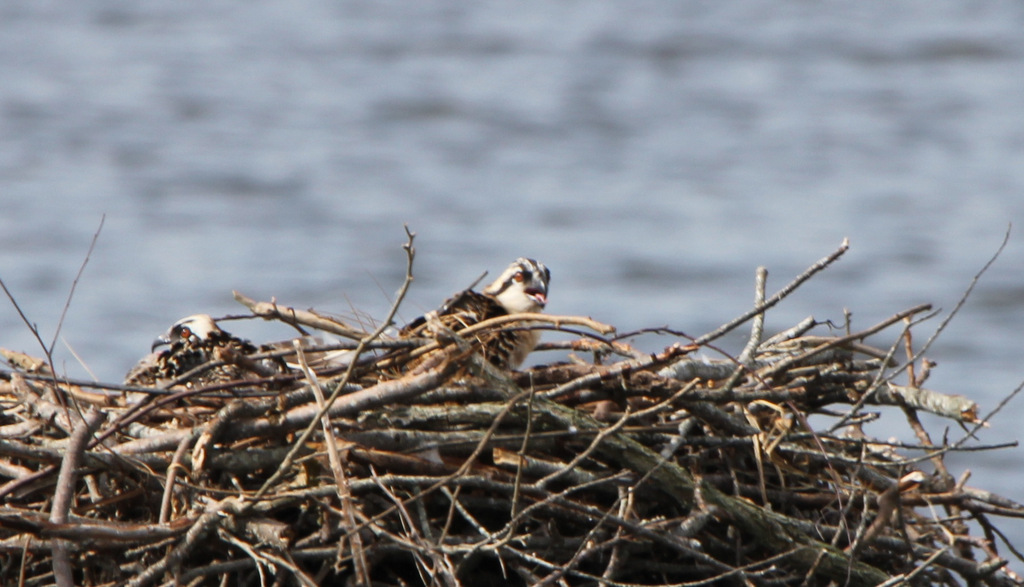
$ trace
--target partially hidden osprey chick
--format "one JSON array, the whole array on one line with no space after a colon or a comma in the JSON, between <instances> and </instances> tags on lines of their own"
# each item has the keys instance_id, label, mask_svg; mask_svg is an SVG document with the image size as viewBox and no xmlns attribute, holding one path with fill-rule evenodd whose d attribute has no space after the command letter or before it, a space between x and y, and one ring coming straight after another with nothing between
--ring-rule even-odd
<instances>
[{"instance_id":1,"label":"partially hidden osprey chick","mask_svg":"<svg viewBox=\"0 0 1024 587\"><path fill-rule=\"evenodd\" d=\"M482 321L500 316L539 312L546 306L550 276L550 271L545 265L533 259L519 258L514 262L493 282L480 292L466 290L449 299L434 315L445 327L457 332ZM509 328L476 334L474 338L485 358L494 366L504 369L517 369L540 340L540 331L531 329ZM401 330L400 336L405 337L427 334L431 335L429 315L416 319Z\"/></svg>"},{"instance_id":2,"label":"partially hidden osprey chick","mask_svg":"<svg viewBox=\"0 0 1024 587\"><path fill-rule=\"evenodd\" d=\"M196 314L177 321L167 332L156 339L150 349L154 352L142 360L125 376L126 385L153 386L175 379L208 362L222 360L227 363L198 373L183 384L189 387L199 387L243 379L256 378L287 372L286 364L280 359L250 360L247 356L270 349L256 346L221 329L210 315ZM168 347L157 352L158 347Z\"/></svg>"}]
</instances>

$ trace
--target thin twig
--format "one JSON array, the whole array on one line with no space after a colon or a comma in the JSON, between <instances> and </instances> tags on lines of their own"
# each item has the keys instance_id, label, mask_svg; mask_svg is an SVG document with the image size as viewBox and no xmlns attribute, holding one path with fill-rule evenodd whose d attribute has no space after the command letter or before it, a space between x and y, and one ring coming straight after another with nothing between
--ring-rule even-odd
<instances>
[{"instance_id":1,"label":"thin twig","mask_svg":"<svg viewBox=\"0 0 1024 587\"><path fill-rule=\"evenodd\" d=\"M105 213L101 217L100 222L92 238L86 254L77 272L67 296L51 342L49 348L48 356L52 353L60 334L65 319L78 284L90 259L100 235L105 221ZM51 362L51 368L56 374L56 370Z\"/></svg>"},{"instance_id":2,"label":"thin twig","mask_svg":"<svg viewBox=\"0 0 1024 587\"><path fill-rule=\"evenodd\" d=\"M316 428L320 420L329 410L342 391L352 375L357 361L352 360L330 398L326 400L313 420L294 443L294 449L285 459L276 473L267 479L256 494L257 498L265 494L286 474L298 453ZM406 225L407 243L402 247L406 252L407 258L406 275L386 318L376 330L362 338L354 352L354 357L360 357L366 345L378 338L391 324L413 280L412 268L415 255L413 244L415 233L411 232Z\"/></svg>"},{"instance_id":3,"label":"thin twig","mask_svg":"<svg viewBox=\"0 0 1024 587\"><path fill-rule=\"evenodd\" d=\"M844 239L838 249L829 255L819 260L792 281L761 304L711 332L705 334L692 341L697 345L704 345L723 336L748 320L774 306L813 276L828 267L846 252L849 247L848 239Z\"/></svg>"},{"instance_id":4,"label":"thin twig","mask_svg":"<svg viewBox=\"0 0 1024 587\"><path fill-rule=\"evenodd\" d=\"M355 507L352 500L351 491L341 458L340 453L329 415L326 411L327 405L319 382L316 375L308 365L300 340L294 340L294 346L300 367L315 398L320 410L323 414L320 419L327 447L330 466L337 487L338 495L347 524L353 528L356 524ZM350 538L352 545L351 549L355 568L355 584L363 584L369 581L369 566L364 548L359 533L353 533Z\"/></svg>"}]
</instances>

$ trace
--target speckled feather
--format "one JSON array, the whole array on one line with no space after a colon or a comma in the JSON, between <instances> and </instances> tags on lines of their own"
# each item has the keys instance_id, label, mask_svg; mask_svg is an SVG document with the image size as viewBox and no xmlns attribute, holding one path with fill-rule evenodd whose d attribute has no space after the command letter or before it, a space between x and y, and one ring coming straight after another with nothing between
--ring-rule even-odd
<instances>
[{"instance_id":1,"label":"speckled feather","mask_svg":"<svg viewBox=\"0 0 1024 587\"><path fill-rule=\"evenodd\" d=\"M270 349L258 347L248 341L234 336L220 329L212 319L205 315L196 315L180 320L153 345L169 344L168 348L153 353L142 360L126 375L125 383L129 385L146 386L156 386L175 379L206 363L230 357L243 358ZM238 361L223 364L200 372L183 383L187 387L201 387L245 379L258 378L266 375L286 372L287 368L283 360L263 359L253 365L254 369L242 367Z\"/></svg>"},{"instance_id":2,"label":"speckled feather","mask_svg":"<svg viewBox=\"0 0 1024 587\"><path fill-rule=\"evenodd\" d=\"M530 259L520 258L514 262L491 284L481 293L470 290L463 291L446 301L434 314L437 320L444 328L458 332L478 323L495 317L540 311L545 305L550 274L547 268L542 264ZM487 361L501 369L516 369L538 343L540 333L535 330L520 329L512 327L481 332L474 335L472 341ZM438 334L433 331L430 315L416 319L400 331L400 337L405 338L416 336L434 337Z\"/></svg>"}]
</instances>

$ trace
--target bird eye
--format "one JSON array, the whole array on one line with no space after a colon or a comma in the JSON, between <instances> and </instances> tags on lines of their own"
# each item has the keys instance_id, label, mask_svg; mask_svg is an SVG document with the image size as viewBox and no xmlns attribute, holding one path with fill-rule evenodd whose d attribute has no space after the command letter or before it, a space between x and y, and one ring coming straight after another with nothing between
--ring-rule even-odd
<instances>
[{"instance_id":1,"label":"bird eye","mask_svg":"<svg viewBox=\"0 0 1024 587\"><path fill-rule=\"evenodd\" d=\"M519 271L520 272L516 272L513 276L513 280L516 282L522 282L525 278L523 272Z\"/></svg>"},{"instance_id":2,"label":"bird eye","mask_svg":"<svg viewBox=\"0 0 1024 587\"><path fill-rule=\"evenodd\" d=\"M182 339L189 339L192 335L192 331L187 327L182 327L181 330L180 335Z\"/></svg>"}]
</instances>

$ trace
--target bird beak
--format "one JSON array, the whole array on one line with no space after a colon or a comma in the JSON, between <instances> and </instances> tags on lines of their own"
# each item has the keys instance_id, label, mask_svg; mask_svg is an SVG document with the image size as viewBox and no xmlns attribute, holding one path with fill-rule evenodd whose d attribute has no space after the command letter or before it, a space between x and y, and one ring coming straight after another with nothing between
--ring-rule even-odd
<instances>
[{"instance_id":1,"label":"bird beak","mask_svg":"<svg viewBox=\"0 0 1024 587\"><path fill-rule=\"evenodd\" d=\"M547 301L546 294L543 290L537 289L530 289L525 291L525 294L542 308L545 307Z\"/></svg>"},{"instance_id":2,"label":"bird beak","mask_svg":"<svg viewBox=\"0 0 1024 587\"><path fill-rule=\"evenodd\" d=\"M155 352L158 347L162 346L169 345L171 342L169 337L165 335L161 335L154 340L151 346L151 352Z\"/></svg>"}]
</instances>

